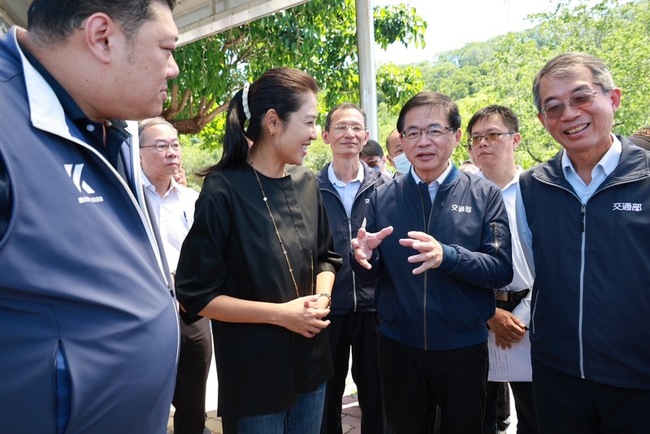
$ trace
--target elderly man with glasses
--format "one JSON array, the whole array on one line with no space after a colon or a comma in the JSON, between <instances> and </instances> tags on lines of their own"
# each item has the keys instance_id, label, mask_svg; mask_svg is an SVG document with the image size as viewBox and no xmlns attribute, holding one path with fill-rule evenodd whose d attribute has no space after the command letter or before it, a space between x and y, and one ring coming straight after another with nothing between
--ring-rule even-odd
<instances>
[{"instance_id":1,"label":"elderly man with glasses","mask_svg":"<svg viewBox=\"0 0 650 434\"><path fill-rule=\"evenodd\" d=\"M437 404L441 411L441 431L447 433L482 434L488 360L486 323L495 313L494 289L507 285L513 277L508 219L500 190L489 181L460 171L449 159L461 139L460 116L457 105L446 95L423 91L410 99L399 113L397 128L402 134L402 147L412 165L408 173L379 188L370 199L366 227L360 229L352 243L356 260L355 268L359 279L377 278L376 306L380 319L378 351L388 433L429 433Z\"/></svg>"},{"instance_id":2,"label":"elderly man with glasses","mask_svg":"<svg viewBox=\"0 0 650 434\"><path fill-rule=\"evenodd\" d=\"M534 100L539 119L550 134L563 148L553 159L521 175L517 211L518 230L535 275L530 328L534 395L540 432L583 434L617 432L650 433L650 420L647 415L650 402L650 332L647 319L650 314L650 219L647 215L650 198L650 154L634 145L626 138L612 133L615 115L621 104L621 92L603 61L587 53L565 53L549 61L536 75L533 86Z\"/></svg>"}]
</instances>

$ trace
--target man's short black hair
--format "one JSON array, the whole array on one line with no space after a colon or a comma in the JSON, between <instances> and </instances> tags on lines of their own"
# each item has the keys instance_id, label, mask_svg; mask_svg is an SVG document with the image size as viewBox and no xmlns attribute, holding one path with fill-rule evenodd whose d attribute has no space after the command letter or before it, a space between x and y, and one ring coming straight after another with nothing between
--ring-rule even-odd
<instances>
[{"instance_id":1,"label":"man's short black hair","mask_svg":"<svg viewBox=\"0 0 650 434\"><path fill-rule=\"evenodd\" d=\"M120 24L126 37L130 40L142 24L152 18L151 4L157 2L167 5L172 11L175 5L176 0L68 0L64 1L58 0L34 0L28 10L28 30L35 35L44 43L55 44L64 41L76 31L82 27L85 20L94 13L103 12Z\"/></svg>"},{"instance_id":2,"label":"man's short black hair","mask_svg":"<svg viewBox=\"0 0 650 434\"><path fill-rule=\"evenodd\" d=\"M380 158L384 157L383 149L377 141L370 139L363 147L360 153L360 157L363 158L380 157Z\"/></svg>"}]
</instances>

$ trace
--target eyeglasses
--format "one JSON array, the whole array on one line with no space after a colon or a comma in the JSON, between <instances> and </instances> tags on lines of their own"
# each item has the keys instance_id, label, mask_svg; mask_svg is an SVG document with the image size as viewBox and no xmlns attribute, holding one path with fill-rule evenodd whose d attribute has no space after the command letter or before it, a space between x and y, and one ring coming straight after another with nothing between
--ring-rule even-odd
<instances>
[{"instance_id":1,"label":"eyeglasses","mask_svg":"<svg viewBox=\"0 0 650 434\"><path fill-rule=\"evenodd\" d=\"M483 139L488 143L492 143L499 139L502 136L515 134L515 132L509 131L507 132L490 132L484 135L471 136L468 140L468 144L471 148L471 146L478 146Z\"/></svg>"},{"instance_id":2,"label":"eyeglasses","mask_svg":"<svg viewBox=\"0 0 650 434\"><path fill-rule=\"evenodd\" d=\"M177 142L170 142L172 143L164 142L157 142L156 144L150 145L140 146L140 148L154 148L159 152L165 152L170 148L175 151L181 150L180 149L181 145Z\"/></svg>"},{"instance_id":3,"label":"eyeglasses","mask_svg":"<svg viewBox=\"0 0 650 434\"><path fill-rule=\"evenodd\" d=\"M541 113L546 119L556 119L562 116L567 104L572 108L580 110L591 106L598 91L584 91L576 94L566 101L553 101L549 103L542 108Z\"/></svg>"},{"instance_id":4,"label":"eyeglasses","mask_svg":"<svg viewBox=\"0 0 650 434\"><path fill-rule=\"evenodd\" d=\"M413 143L419 140L424 132L428 138L432 140L440 137L446 133L450 131L454 131L454 128L448 126L438 125L431 125L425 128L412 127L407 129L402 132L402 137L404 141Z\"/></svg>"},{"instance_id":5,"label":"eyeglasses","mask_svg":"<svg viewBox=\"0 0 650 434\"><path fill-rule=\"evenodd\" d=\"M351 130L353 134L358 134L365 133L365 127L361 125L352 125L340 124L336 124L333 126L333 130L337 133L341 134L346 133L349 128Z\"/></svg>"}]
</instances>

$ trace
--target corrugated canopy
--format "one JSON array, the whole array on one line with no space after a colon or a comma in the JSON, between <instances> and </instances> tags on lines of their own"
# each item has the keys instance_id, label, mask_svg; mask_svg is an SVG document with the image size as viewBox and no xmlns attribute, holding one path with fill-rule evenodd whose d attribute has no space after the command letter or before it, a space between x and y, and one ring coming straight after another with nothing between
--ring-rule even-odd
<instances>
[{"instance_id":1,"label":"corrugated canopy","mask_svg":"<svg viewBox=\"0 0 650 434\"><path fill-rule=\"evenodd\" d=\"M278 11L304 3L309 0L177 0L177 4L173 14L180 32L179 44L185 44L212 35L216 33L263 17ZM25 27L26 25L27 9L32 0L0 0L0 34L4 34L13 23Z\"/></svg>"}]
</instances>

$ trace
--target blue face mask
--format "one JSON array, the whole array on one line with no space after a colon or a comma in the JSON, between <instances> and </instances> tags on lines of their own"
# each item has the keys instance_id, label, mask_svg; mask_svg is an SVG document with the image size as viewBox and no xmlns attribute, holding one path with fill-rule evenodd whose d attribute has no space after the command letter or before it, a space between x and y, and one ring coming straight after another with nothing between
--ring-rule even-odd
<instances>
[{"instance_id":1,"label":"blue face mask","mask_svg":"<svg viewBox=\"0 0 650 434\"><path fill-rule=\"evenodd\" d=\"M404 153L401 154L393 158L393 162L395 166L397 172L401 174L407 174L411 167L411 164Z\"/></svg>"}]
</instances>

